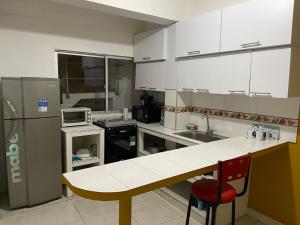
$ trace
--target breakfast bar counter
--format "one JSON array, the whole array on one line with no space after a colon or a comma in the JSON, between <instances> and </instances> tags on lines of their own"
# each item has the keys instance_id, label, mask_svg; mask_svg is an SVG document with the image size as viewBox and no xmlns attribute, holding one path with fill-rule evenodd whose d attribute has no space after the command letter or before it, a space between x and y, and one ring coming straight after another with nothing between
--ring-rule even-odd
<instances>
[{"instance_id":1,"label":"breakfast bar counter","mask_svg":"<svg viewBox=\"0 0 300 225\"><path fill-rule=\"evenodd\" d=\"M131 225L131 202L132 197L155 189L171 185L215 170L218 160L226 160L252 153L253 158L266 154L288 144L287 140L273 141L258 141L254 139L247 139L244 137L235 137L204 144L197 145L155 154L119 162L99 166L63 174L62 178L63 182L76 194L84 198L102 201L119 200L119 225Z\"/></svg>"}]
</instances>

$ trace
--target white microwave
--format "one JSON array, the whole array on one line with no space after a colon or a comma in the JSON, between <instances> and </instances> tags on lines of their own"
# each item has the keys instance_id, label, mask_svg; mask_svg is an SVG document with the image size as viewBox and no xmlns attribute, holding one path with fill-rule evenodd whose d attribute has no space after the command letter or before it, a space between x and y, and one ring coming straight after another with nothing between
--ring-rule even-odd
<instances>
[{"instance_id":1,"label":"white microwave","mask_svg":"<svg viewBox=\"0 0 300 225\"><path fill-rule=\"evenodd\" d=\"M61 113L62 127L69 127L87 125L91 125L92 123L92 119L91 110L90 108L82 107L75 107L73 108L63 108L61 109Z\"/></svg>"}]
</instances>

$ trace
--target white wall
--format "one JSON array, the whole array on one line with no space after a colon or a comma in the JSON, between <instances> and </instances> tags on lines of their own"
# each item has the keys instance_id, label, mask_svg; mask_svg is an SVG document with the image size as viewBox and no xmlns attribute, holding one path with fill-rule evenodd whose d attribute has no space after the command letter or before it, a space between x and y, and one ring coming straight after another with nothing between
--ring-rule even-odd
<instances>
[{"instance_id":1,"label":"white wall","mask_svg":"<svg viewBox=\"0 0 300 225\"><path fill-rule=\"evenodd\" d=\"M182 107L197 107L245 113L278 117L294 119L298 119L299 115L300 97L285 99L274 98L252 97L237 95L227 95L207 94L184 92L177 92L174 90L167 90L165 94L165 106ZM249 120L244 120L227 117L217 116L210 116L210 128L214 130L218 134L228 137L244 136L247 129L254 123L260 123ZM182 112L178 113L174 112L165 112L165 126L172 129L185 129L186 124L191 122L198 125L198 129L204 132L207 130L206 118L199 113ZM266 123L265 125L272 125L280 128L281 132L281 138L295 142L297 137L297 127L296 127Z\"/></svg>"},{"instance_id":2,"label":"white wall","mask_svg":"<svg viewBox=\"0 0 300 225\"><path fill-rule=\"evenodd\" d=\"M211 11L225 7L236 4L247 0L188 0L188 13L187 17L191 17Z\"/></svg>"},{"instance_id":3,"label":"white wall","mask_svg":"<svg viewBox=\"0 0 300 225\"><path fill-rule=\"evenodd\" d=\"M114 16L53 2L41 0L26 0L22 1L12 0L0 0L0 76L30 76L57 77L55 61L55 49L59 49L112 55L127 56L133 57L133 34L143 31L143 23L133 20Z\"/></svg>"},{"instance_id":4,"label":"white wall","mask_svg":"<svg viewBox=\"0 0 300 225\"><path fill-rule=\"evenodd\" d=\"M133 57L133 34L143 31L144 23L129 19L118 17L80 8L42 0L0 0L0 76L13 76L17 77L21 76L40 77L57 77L55 61L55 49L59 49L113 55L126 56ZM4 174L4 162L0 159L0 192L5 189Z\"/></svg>"}]
</instances>

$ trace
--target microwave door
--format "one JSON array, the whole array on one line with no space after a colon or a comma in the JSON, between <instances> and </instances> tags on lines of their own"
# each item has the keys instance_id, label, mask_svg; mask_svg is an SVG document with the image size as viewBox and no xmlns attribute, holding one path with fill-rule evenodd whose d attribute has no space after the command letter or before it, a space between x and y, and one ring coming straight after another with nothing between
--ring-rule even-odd
<instances>
[{"instance_id":1,"label":"microwave door","mask_svg":"<svg viewBox=\"0 0 300 225\"><path fill-rule=\"evenodd\" d=\"M86 124L86 111L63 111L63 122L64 126L69 126L82 125Z\"/></svg>"}]
</instances>

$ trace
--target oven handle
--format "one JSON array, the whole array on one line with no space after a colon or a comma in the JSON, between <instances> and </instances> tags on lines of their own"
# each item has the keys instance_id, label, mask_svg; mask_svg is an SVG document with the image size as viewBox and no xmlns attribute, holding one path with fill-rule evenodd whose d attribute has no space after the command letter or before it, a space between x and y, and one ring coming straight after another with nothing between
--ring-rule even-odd
<instances>
[{"instance_id":1,"label":"oven handle","mask_svg":"<svg viewBox=\"0 0 300 225\"><path fill-rule=\"evenodd\" d=\"M128 135L130 134L123 135L127 132L123 133L113 134L107 134L109 139L110 137L117 138L123 138L132 136L136 136L134 135Z\"/></svg>"}]
</instances>

